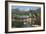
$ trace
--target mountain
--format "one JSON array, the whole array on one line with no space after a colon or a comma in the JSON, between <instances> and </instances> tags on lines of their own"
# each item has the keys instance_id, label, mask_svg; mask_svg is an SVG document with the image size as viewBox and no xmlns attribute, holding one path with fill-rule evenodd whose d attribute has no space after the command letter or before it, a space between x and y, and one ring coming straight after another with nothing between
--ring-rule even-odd
<instances>
[{"instance_id":1,"label":"mountain","mask_svg":"<svg viewBox=\"0 0 46 34\"><path fill-rule=\"evenodd\" d=\"M18 9L12 9L12 14L24 14L35 13L40 13L41 12L41 8L37 8L39 9L33 10L29 9L31 10L28 10L24 11L26 10L21 11Z\"/></svg>"}]
</instances>

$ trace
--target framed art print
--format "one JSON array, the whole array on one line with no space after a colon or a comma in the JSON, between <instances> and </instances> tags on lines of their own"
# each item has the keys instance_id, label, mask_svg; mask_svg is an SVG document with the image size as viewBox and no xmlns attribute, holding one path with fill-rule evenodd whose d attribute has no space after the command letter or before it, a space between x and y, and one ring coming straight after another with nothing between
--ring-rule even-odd
<instances>
[{"instance_id":1,"label":"framed art print","mask_svg":"<svg viewBox=\"0 0 46 34\"><path fill-rule=\"evenodd\" d=\"M17 32L31 32L40 31L44 31L45 29L45 3L41 2L30 2L18 1L5 1L5 31L6 33L10 32L8 33L12 32L10 33Z\"/></svg>"}]
</instances>

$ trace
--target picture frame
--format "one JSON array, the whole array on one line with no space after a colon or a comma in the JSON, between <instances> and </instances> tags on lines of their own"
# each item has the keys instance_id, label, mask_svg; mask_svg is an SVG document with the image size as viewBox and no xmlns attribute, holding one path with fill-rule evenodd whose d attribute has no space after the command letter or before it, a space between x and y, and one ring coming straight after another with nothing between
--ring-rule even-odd
<instances>
[{"instance_id":1,"label":"picture frame","mask_svg":"<svg viewBox=\"0 0 46 34\"><path fill-rule=\"evenodd\" d=\"M5 33L10 33L23 32L32 32L45 31L45 3L43 2L31 2L19 1L5 1ZM17 11L18 11L18 12L17 13ZM30 14L29 15L29 13L30 13ZM24 15L23 16L23 14L24 14ZM29 17L30 16L32 17ZM36 18L35 19L35 17L36 17ZM15 23L14 24L14 22L15 22ZM15 24L16 24L16 25L15 26Z\"/></svg>"}]
</instances>

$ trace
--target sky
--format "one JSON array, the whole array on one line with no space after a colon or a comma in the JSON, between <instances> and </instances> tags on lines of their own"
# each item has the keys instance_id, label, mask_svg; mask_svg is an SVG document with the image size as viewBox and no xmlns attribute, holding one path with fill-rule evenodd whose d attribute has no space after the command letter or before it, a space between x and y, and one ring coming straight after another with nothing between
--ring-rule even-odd
<instances>
[{"instance_id":1,"label":"sky","mask_svg":"<svg viewBox=\"0 0 46 34\"><path fill-rule=\"evenodd\" d=\"M31 10L35 10L39 8L40 8L40 7L28 6L12 6L12 9L14 9L18 8L20 11L25 10L26 11Z\"/></svg>"}]
</instances>

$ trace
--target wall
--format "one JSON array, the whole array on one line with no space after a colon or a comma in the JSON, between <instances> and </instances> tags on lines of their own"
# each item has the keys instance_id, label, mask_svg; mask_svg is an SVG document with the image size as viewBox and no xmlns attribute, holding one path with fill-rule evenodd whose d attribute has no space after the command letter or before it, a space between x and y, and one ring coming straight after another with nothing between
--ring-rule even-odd
<instances>
[{"instance_id":1,"label":"wall","mask_svg":"<svg viewBox=\"0 0 46 34\"><path fill-rule=\"evenodd\" d=\"M4 32L5 32L5 9L4 8L5 8L5 0L0 0L0 34L5 34ZM25 33L14 33L14 34L46 34L46 31L42 31L42 32L25 32ZM46 3L46 0L16 0L16 1L29 1L29 2L32 1L32 2L45 2ZM46 13L46 10L45 13ZM46 7L46 6L45 6ZM46 9L46 8L45 9ZM46 15L46 14L45 14ZM46 16L45 17L46 17ZM46 19L46 18L45 18ZM46 22L46 21L45 22ZM45 23L46 24L46 23Z\"/></svg>"}]
</instances>

